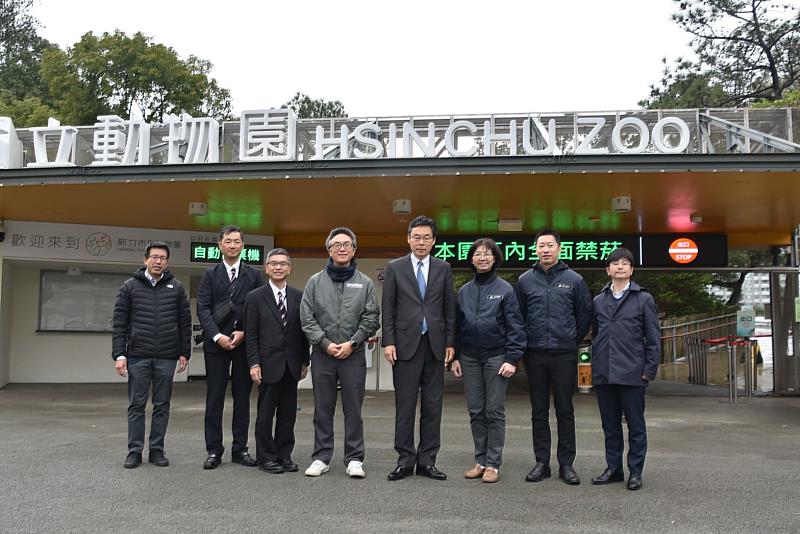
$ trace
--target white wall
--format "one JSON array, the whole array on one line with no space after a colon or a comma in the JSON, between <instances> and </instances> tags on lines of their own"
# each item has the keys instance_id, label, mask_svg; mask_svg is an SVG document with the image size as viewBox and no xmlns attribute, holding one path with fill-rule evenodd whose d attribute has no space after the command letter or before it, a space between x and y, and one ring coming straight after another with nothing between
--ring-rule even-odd
<instances>
[{"instance_id":1,"label":"white wall","mask_svg":"<svg viewBox=\"0 0 800 534\"><path fill-rule=\"evenodd\" d=\"M6 260L0 272L3 292L0 304L2 311L0 346L0 385L3 384L4 360L6 364L6 382L33 383L122 382L126 380L116 374L110 355L111 333L71 333L37 332L41 269L67 269L72 263ZM377 347L372 359L373 367L368 371L367 390L376 390L379 382L381 390L392 389L391 367L383 358L381 348ZM309 277L324 268L326 259L294 259L289 284L302 290ZM358 260L358 268L375 281L379 302L382 288L378 282L378 269L386 266L386 259ZM89 265L81 264L84 271L132 273L137 267L133 265L103 264ZM170 268L170 270L190 290L192 276L199 277L205 268ZM202 351L193 351L188 374L204 374ZM310 388L312 381L308 378L299 384L301 388ZM178 376L176 380L186 380L187 374ZM4 344L9 346L4 352Z\"/></svg>"},{"instance_id":2,"label":"white wall","mask_svg":"<svg viewBox=\"0 0 800 534\"><path fill-rule=\"evenodd\" d=\"M0 387L5 386L10 380L10 361L11 357L10 348L10 342L11 326L10 321L12 305L11 294L12 282L11 269L7 260L0 259Z\"/></svg>"},{"instance_id":3,"label":"white wall","mask_svg":"<svg viewBox=\"0 0 800 534\"><path fill-rule=\"evenodd\" d=\"M41 269L67 269L71 263L52 264L34 261L14 261L11 268L14 281L11 291L12 309L10 314L10 383L34 383L124 382L128 379L117 376L111 356L111 333L73 333L37 332ZM134 273L136 266L94 264L89 266L82 264L84 271ZM181 282L188 287L192 269L170 269ZM185 375L181 375L179 380L186 380Z\"/></svg>"}]
</instances>

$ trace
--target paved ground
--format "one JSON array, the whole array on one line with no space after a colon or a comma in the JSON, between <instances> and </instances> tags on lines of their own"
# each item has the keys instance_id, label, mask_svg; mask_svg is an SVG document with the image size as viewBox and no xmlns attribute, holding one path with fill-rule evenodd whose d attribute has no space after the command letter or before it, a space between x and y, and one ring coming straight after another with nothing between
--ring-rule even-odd
<instances>
[{"instance_id":1,"label":"paved ground","mask_svg":"<svg viewBox=\"0 0 800 534\"><path fill-rule=\"evenodd\" d=\"M385 476L394 467L393 434L393 397L391 393L370 394L365 404L368 477L363 480L347 479L341 460L334 463L331 472L316 480L298 474L270 475L226 462L216 471L204 471L203 420L204 383L176 384L166 451L173 465L165 469L146 464L132 471L121 468L126 452L125 385L9 385L0 392L0 532L383 532L387 533L492 531L521 532L800 532L800 398L752 398L731 407L723 390L694 397L670 387L655 387L647 407L650 447L642 492L629 492L621 484L596 488L587 482L604 468L602 437L594 395L576 395L578 454L575 466L585 483L572 488L553 478L537 484L525 483L524 476L532 465L530 410L524 385L514 384L508 403L507 447L499 484L491 485L462 479L462 472L472 464L472 447L463 397L457 386L449 386L445 399L442 452L437 465L450 476L445 483L416 477L391 484ZM304 468L308 463L313 441L310 392L302 392L295 459ZM336 456L341 455L341 425L339 421Z\"/></svg>"}]
</instances>

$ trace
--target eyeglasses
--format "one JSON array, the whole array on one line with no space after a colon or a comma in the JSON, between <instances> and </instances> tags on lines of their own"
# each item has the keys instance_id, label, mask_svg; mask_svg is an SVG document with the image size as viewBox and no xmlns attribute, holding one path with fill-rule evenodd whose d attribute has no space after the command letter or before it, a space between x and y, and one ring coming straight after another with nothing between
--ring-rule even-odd
<instances>
[{"instance_id":1,"label":"eyeglasses","mask_svg":"<svg viewBox=\"0 0 800 534\"><path fill-rule=\"evenodd\" d=\"M154 261L159 261L164 262L170 259L166 256L160 255L151 255L147 257Z\"/></svg>"},{"instance_id":2,"label":"eyeglasses","mask_svg":"<svg viewBox=\"0 0 800 534\"><path fill-rule=\"evenodd\" d=\"M491 252L475 252L472 257L476 259L490 259L494 257L494 254Z\"/></svg>"},{"instance_id":3,"label":"eyeglasses","mask_svg":"<svg viewBox=\"0 0 800 534\"><path fill-rule=\"evenodd\" d=\"M336 251L342 249L347 251L355 247L352 242L334 242L329 245L329 250Z\"/></svg>"},{"instance_id":4,"label":"eyeglasses","mask_svg":"<svg viewBox=\"0 0 800 534\"><path fill-rule=\"evenodd\" d=\"M620 260L618 261L614 261L609 264L612 266L623 266L623 267L632 265L632 263L626 260Z\"/></svg>"},{"instance_id":5,"label":"eyeglasses","mask_svg":"<svg viewBox=\"0 0 800 534\"><path fill-rule=\"evenodd\" d=\"M434 237L431 235L423 235L425 236L417 235L413 235L409 237L411 241L419 243L419 242L423 242L427 243L433 241Z\"/></svg>"},{"instance_id":6,"label":"eyeglasses","mask_svg":"<svg viewBox=\"0 0 800 534\"><path fill-rule=\"evenodd\" d=\"M275 268L279 267L281 268L285 268L289 267L290 263L285 261L270 261L266 264L270 267Z\"/></svg>"}]
</instances>

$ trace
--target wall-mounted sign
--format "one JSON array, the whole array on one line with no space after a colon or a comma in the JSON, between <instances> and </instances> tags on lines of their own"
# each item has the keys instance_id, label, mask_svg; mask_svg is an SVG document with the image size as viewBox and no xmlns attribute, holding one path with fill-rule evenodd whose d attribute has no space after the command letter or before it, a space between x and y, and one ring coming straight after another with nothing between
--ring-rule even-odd
<instances>
[{"instance_id":1,"label":"wall-mounted sign","mask_svg":"<svg viewBox=\"0 0 800 534\"><path fill-rule=\"evenodd\" d=\"M5 220L6 239L0 243L0 257L7 258L57 260L70 260L84 262L125 263L141 265L147 245L150 241L162 241L170 247L170 266L189 265L195 260L189 256L194 244L207 245L219 252L217 244L218 236L217 232L197 232L157 229L66 224ZM262 260L264 251L272 248L274 241L272 236L247 234L248 246L259 251L258 262Z\"/></svg>"},{"instance_id":2,"label":"wall-mounted sign","mask_svg":"<svg viewBox=\"0 0 800 534\"><path fill-rule=\"evenodd\" d=\"M222 261L222 256L219 247L216 243L202 242L191 242L190 261L204 263L218 263ZM264 256L264 247L259 245L244 245L239 259L245 263L262 265Z\"/></svg>"},{"instance_id":3,"label":"wall-mounted sign","mask_svg":"<svg viewBox=\"0 0 800 534\"><path fill-rule=\"evenodd\" d=\"M624 247L629 249L637 260L635 265L643 267L727 267L727 241L724 235L691 234L691 239L681 237L694 243L694 252L686 252L684 247L679 248L683 262L678 264L673 258L672 246L680 236L671 235L562 235L560 259L574 268L592 268L605 267L605 260L615 248ZM503 266L507 268L528 268L538 260L534 235L501 235L490 236L498 243L504 258ZM432 252L434 256L450 263L453 267L469 268L468 250L476 238L487 236L468 235L466 236L438 236ZM694 256L694 259L687 262L685 256Z\"/></svg>"},{"instance_id":4,"label":"wall-mounted sign","mask_svg":"<svg viewBox=\"0 0 800 534\"><path fill-rule=\"evenodd\" d=\"M651 267L687 268L700 267L726 267L728 263L728 257L727 236L715 234L669 234L643 236L641 252L642 256L642 266Z\"/></svg>"}]
</instances>

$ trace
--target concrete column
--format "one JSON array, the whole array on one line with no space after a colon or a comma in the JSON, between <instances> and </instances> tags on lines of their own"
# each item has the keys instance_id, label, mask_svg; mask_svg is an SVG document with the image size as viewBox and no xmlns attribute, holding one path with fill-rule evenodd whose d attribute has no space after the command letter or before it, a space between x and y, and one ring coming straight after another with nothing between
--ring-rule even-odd
<instances>
[{"instance_id":1,"label":"concrete column","mask_svg":"<svg viewBox=\"0 0 800 534\"><path fill-rule=\"evenodd\" d=\"M11 344L10 340L11 332L11 274L12 270L8 260L0 259L0 389L9 382L10 370L10 348Z\"/></svg>"}]
</instances>

